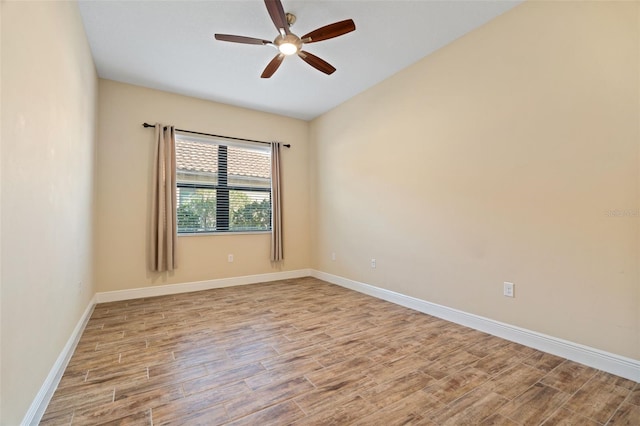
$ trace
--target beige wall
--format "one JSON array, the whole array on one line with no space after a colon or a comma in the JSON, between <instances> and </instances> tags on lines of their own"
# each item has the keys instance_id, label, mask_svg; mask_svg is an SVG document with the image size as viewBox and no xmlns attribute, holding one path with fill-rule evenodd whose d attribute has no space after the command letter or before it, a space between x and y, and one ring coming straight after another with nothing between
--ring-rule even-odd
<instances>
[{"instance_id":1,"label":"beige wall","mask_svg":"<svg viewBox=\"0 0 640 426\"><path fill-rule=\"evenodd\" d=\"M105 80L100 80L99 112L97 241L95 266L98 291L107 291L137 288L170 283L182 283L308 268L310 263L309 246L308 122ZM293 145L290 149L282 149L283 187L283 203L285 262L279 267L272 266L269 260L269 234L187 236L178 238L177 252L179 267L174 273L152 273L147 270L146 247L150 198L150 179L153 150L154 130L141 127L143 122L155 123L174 124L178 128L259 140L276 140ZM234 254L234 263L228 263L227 254Z\"/></svg>"},{"instance_id":2,"label":"beige wall","mask_svg":"<svg viewBox=\"0 0 640 426\"><path fill-rule=\"evenodd\" d=\"M637 2L528 2L505 14L312 122L313 254L314 267L323 271L640 360L639 230L639 15ZM503 281L516 283L516 299L502 297ZM618 209L626 217L609 217L606 212ZM377 258L377 269L369 267L370 258Z\"/></svg>"},{"instance_id":3,"label":"beige wall","mask_svg":"<svg viewBox=\"0 0 640 426\"><path fill-rule=\"evenodd\" d=\"M1 253L1 373L2 405L1 424L12 425L20 423L95 292L92 279L92 233L97 77L76 4L71 2L2 2L2 157L1 170L2 192L1 218L2 230Z\"/></svg>"}]
</instances>

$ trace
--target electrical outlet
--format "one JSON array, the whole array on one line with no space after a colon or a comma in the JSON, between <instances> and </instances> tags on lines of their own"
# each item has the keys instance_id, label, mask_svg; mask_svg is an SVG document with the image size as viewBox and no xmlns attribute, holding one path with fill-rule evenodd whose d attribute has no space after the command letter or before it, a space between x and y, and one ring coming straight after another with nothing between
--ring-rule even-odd
<instances>
[{"instance_id":1,"label":"electrical outlet","mask_svg":"<svg viewBox=\"0 0 640 426\"><path fill-rule=\"evenodd\" d=\"M376 260L377 259L373 258L371 260L371 268L376 268Z\"/></svg>"},{"instance_id":2,"label":"electrical outlet","mask_svg":"<svg viewBox=\"0 0 640 426\"><path fill-rule=\"evenodd\" d=\"M228 262L231 263L234 261L234 255L232 254L228 254Z\"/></svg>"},{"instance_id":3,"label":"electrical outlet","mask_svg":"<svg viewBox=\"0 0 640 426\"><path fill-rule=\"evenodd\" d=\"M336 254L337 253L333 252L331 254L331 260L334 261L336 260Z\"/></svg>"},{"instance_id":4,"label":"electrical outlet","mask_svg":"<svg viewBox=\"0 0 640 426\"><path fill-rule=\"evenodd\" d=\"M513 298L514 296L515 298L514 291L514 284L510 282L504 282L503 293L504 296Z\"/></svg>"}]
</instances>

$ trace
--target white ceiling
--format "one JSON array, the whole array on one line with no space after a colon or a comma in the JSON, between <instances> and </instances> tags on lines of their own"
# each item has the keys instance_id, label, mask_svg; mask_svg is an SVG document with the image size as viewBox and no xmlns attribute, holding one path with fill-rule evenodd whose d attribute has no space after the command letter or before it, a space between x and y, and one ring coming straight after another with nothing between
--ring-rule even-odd
<instances>
[{"instance_id":1,"label":"white ceiling","mask_svg":"<svg viewBox=\"0 0 640 426\"><path fill-rule=\"evenodd\" d=\"M278 35L262 0L232 1L208 0L146 1L80 0L80 10L99 75L103 78L307 120L314 118L415 62L518 4L520 0L507 1L479 0L468 1L392 0L356 0L346 1L282 0L284 10L298 16L292 32L301 35L324 25L351 18L355 21L356 31L333 39L305 45L304 49L322 58L338 69L335 73L328 76L314 69L297 57L288 57L271 79L260 79L260 73L277 52L273 47L221 42L213 38L214 33L225 33L272 40Z\"/></svg>"}]
</instances>

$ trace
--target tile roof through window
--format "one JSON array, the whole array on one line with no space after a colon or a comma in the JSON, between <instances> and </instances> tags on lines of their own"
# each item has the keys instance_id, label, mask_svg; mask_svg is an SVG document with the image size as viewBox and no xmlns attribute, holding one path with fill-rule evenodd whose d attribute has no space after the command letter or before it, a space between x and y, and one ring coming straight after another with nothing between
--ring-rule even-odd
<instances>
[{"instance_id":1,"label":"tile roof through window","mask_svg":"<svg viewBox=\"0 0 640 426\"><path fill-rule=\"evenodd\" d=\"M213 174L217 174L218 162L218 145L210 143L187 140L176 139L176 166L179 171L200 172ZM271 174L270 155L266 152L255 151L232 146L228 146L227 157L227 169L229 175L257 177L262 178L270 178Z\"/></svg>"}]
</instances>

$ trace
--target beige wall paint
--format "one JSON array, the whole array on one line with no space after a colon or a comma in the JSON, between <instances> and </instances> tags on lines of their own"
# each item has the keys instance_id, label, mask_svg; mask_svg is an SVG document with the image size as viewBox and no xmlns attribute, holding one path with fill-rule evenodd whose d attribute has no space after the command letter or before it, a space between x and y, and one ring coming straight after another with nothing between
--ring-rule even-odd
<instances>
[{"instance_id":1,"label":"beige wall paint","mask_svg":"<svg viewBox=\"0 0 640 426\"><path fill-rule=\"evenodd\" d=\"M2 225L1 258L1 327L2 345L1 354L2 424L13 425L20 423L95 292L92 279L93 199L96 117L97 77L77 6L74 2L2 2L2 157L1 170L2 190L1 221Z\"/></svg>"},{"instance_id":2,"label":"beige wall paint","mask_svg":"<svg viewBox=\"0 0 640 426\"><path fill-rule=\"evenodd\" d=\"M640 360L639 287L639 112L639 18L637 2L528 2L505 14L312 122L313 254L314 267L323 271ZM504 280L516 283L516 297L512 300L501 295ZM377 269L369 267L370 258L377 258Z\"/></svg>"},{"instance_id":3,"label":"beige wall paint","mask_svg":"<svg viewBox=\"0 0 640 426\"><path fill-rule=\"evenodd\" d=\"M308 268L310 263L309 249L308 122L105 80L100 80L99 113L97 242L95 267L98 291L107 291L145 287L170 283L182 283ZM146 251L150 197L150 179L153 150L154 130L142 128L142 122L157 122L184 129L267 141L274 140L292 144L291 149L282 148L284 241L285 261L281 266L272 266L269 260L269 234L191 236L179 237L177 245L178 269L173 273L152 273L148 271ZM234 253L234 263L228 263L226 256Z\"/></svg>"}]
</instances>

